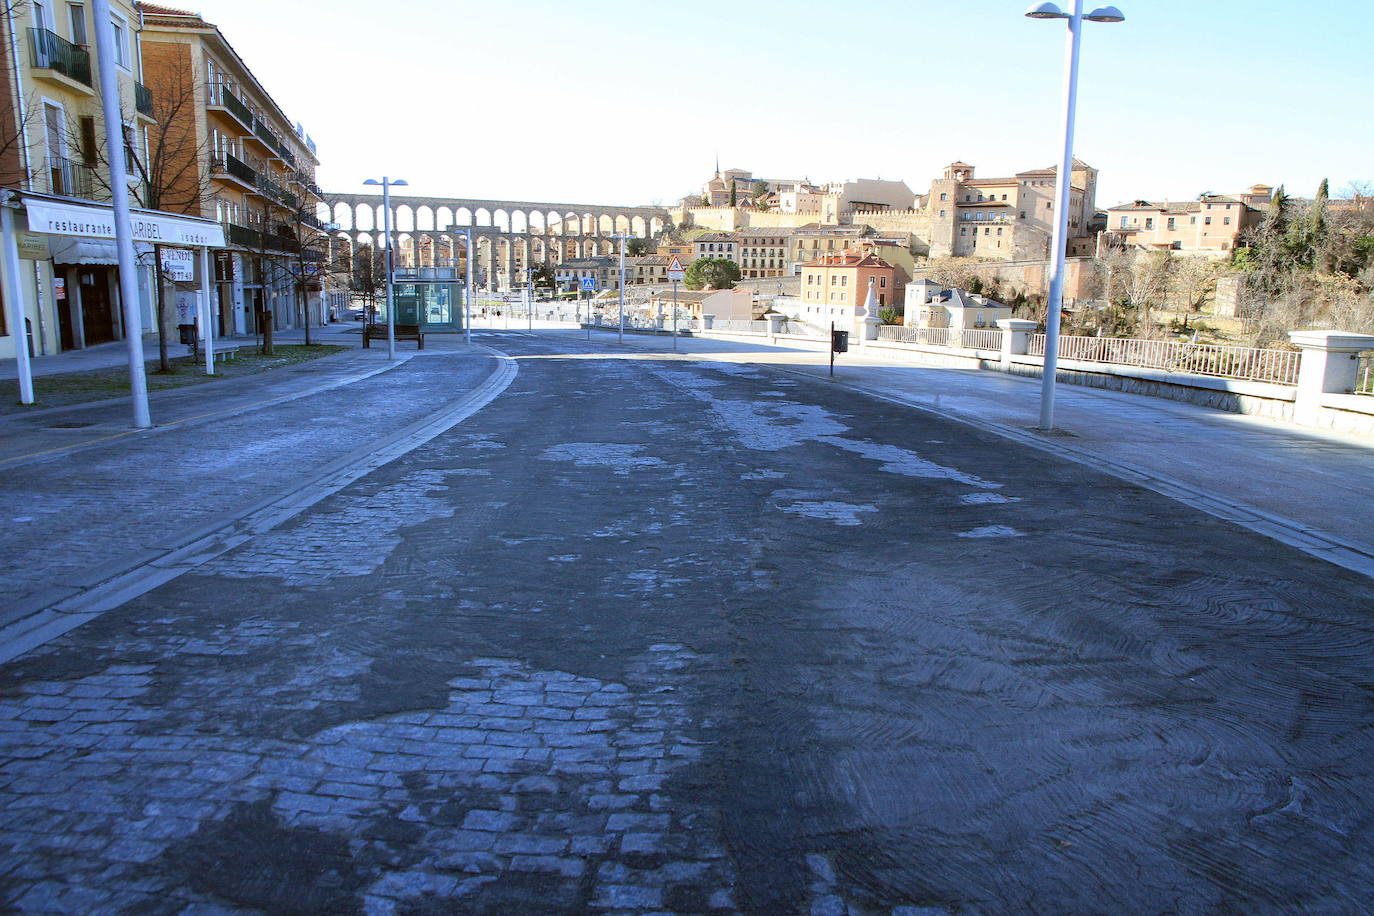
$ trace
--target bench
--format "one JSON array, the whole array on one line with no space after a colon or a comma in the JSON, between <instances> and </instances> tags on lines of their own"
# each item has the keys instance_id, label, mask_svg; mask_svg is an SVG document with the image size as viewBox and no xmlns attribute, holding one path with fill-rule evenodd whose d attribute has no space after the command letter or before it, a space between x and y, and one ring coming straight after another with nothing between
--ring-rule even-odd
<instances>
[{"instance_id":1,"label":"bench","mask_svg":"<svg viewBox=\"0 0 1374 916\"><path fill-rule=\"evenodd\" d=\"M229 360L236 359L241 347L236 345L221 346L216 342L214 349L214 356L216 360L224 359ZM187 354L194 357L202 357L204 352L203 348L199 348L191 345L187 345Z\"/></svg>"},{"instance_id":2,"label":"bench","mask_svg":"<svg viewBox=\"0 0 1374 916\"><path fill-rule=\"evenodd\" d=\"M418 324L396 324L394 328L394 340L415 340L420 350L424 350L424 335ZM363 347L368 349L370 340L375 339L385 341L387 337L387 326L383 324L366 324L363 330Z\"/></svg>"}]
</instances>

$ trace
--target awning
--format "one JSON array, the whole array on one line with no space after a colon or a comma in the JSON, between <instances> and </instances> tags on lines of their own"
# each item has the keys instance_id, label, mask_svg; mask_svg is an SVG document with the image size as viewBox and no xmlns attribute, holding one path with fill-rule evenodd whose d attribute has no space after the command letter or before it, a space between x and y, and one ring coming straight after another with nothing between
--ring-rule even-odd
<instances>
[{"instance_id":1,"label":"awning","mask_svg":"<svg viewBox=\"0 0 1374 916\"><path fill-rule=\"evenodd\" d=\"M112 239L54 236L48 238L52 261L57 264L106 265L114 266L118 264L118 259L116 242ZM148 243L136 242L134 247L136 257L151 264L153 248Z\"/></svg>"},{"instance_id":2,"label":"awning","mask_svg":"<svg viewBox=\"0 0 1374 916\"><path fill-rule=\"evenodd\" d=\"M51 235L115 239L113 209L108 206L70 202L26 193L23 197L29 231ZM223 227L215 221L151 210L131 209L130 214L134 241L192 247L225 247Z\"/></svg>"}]
</instances>

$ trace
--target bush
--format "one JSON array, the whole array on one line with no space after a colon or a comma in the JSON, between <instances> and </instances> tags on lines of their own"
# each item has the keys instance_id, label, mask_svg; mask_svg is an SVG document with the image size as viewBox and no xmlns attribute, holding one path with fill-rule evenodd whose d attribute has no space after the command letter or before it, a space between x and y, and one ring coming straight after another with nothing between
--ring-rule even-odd
<instances>
[{"instance_id":1,"label":"bush","mask_svg":"<svg viewBox=\"0 0 1374 916\"><path fill-rule=\"evenodd\" d=\"M894 307L884 307L879 309L878 316L884 325L896 325L900 323L900 316Z\"/></svg>"}]
</instances>

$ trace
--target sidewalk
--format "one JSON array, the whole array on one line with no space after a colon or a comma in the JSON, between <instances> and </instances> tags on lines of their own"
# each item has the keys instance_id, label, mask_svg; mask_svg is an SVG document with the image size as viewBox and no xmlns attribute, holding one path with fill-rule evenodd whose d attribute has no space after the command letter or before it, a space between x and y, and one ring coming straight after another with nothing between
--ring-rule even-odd
<instances>
[{"instance_id":1,"label":"sidewalk","mask_svg":"<svg viewBox=\"0 0 1374 916\"><path fill-rule=\"evenodd\" d=\"M1041 381L995 372L926 367L855 349L836 357L834 384L959 419L1137 483L1374 577L1374 531L1368 523L1367 507L1374 504L1374 438L1328 432L1171 401L1065 384L1056 386L1056 434L1047 436L1037 431ZM811 348L794 341L783 347L742 340L680 338L679 354L762 365L828 380L828 355L822 342ZM626 334L625 347L673 356L670 339ZM592 332L593 345L615 345L614 333ZM570 342L586 338L583 332L564 332Z\"/></svg>"},{"instance_id":2,"label":"sidewalk","mask_svg":"<svg viewBox=\"0 0 1374 916\"><path fill-rule=\"evenodd\" d=\"M125 341L117 341L51 355L34 357L31 361L32 375L36 378L55 374L86 371L128 365L128 351ZM319 343L361 345L361 335L345 333L360 327L360 323L339 321L322 328L311 328L312 342ZM153 364L159 361L157 335L145 335L143 343L146 364ZM254 334L214 339L217 346L242 346L255 343L258 339ZM275 333L274 340L279 343L303 343L304 329L289 329ZM0 380L11 380L17 378L17 361L13 359L0 360ZM174 341L168 348L173 357L188 355L186 346Z\"/></svg>"}]
</instances>

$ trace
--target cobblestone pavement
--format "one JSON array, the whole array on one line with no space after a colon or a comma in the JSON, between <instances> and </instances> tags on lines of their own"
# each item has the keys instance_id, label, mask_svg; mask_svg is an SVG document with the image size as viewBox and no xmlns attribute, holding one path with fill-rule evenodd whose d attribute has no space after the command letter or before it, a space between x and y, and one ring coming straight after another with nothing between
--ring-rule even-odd
<instances>
[{"instance_id":1,"label":"cobblestone pavement","mask_svg":"<svg viewBox=\"0 0 1374 916\"><path fill-rule=\"evenodd\" d=\"M929 415L737 365L605 352L504 334L521 372L505 394L466 421L254 539L0 668L0 903L15 912L782 913L920 916L954 912L1358 912L1374 891L1367 809L1374 745L1367 729L1370 581L1155 495Z\"/></svg>"},{"instance_id":2,"label":"cobblestone pavement","mask_svg":"<svg viewBox=\"0 0 1374 916\"><path fill-rule=\"evenodd\" d=\"M313 469L423 417L492 372L491 357L460 353L428 352L393 369L346 386L206 423L163 431L150 436L121 439L106 446L63 456L54 461L6 468L0 479L0 551L9 600L18 603L30 594L65 584L81 583L92 568L120 564L120 557L135 558L152 548L176 541L179 533L203 526L232 511L309 479ZM198 395L209 403L207 392L186 392L184 396Z\"/></svg>"}]
</instances>

